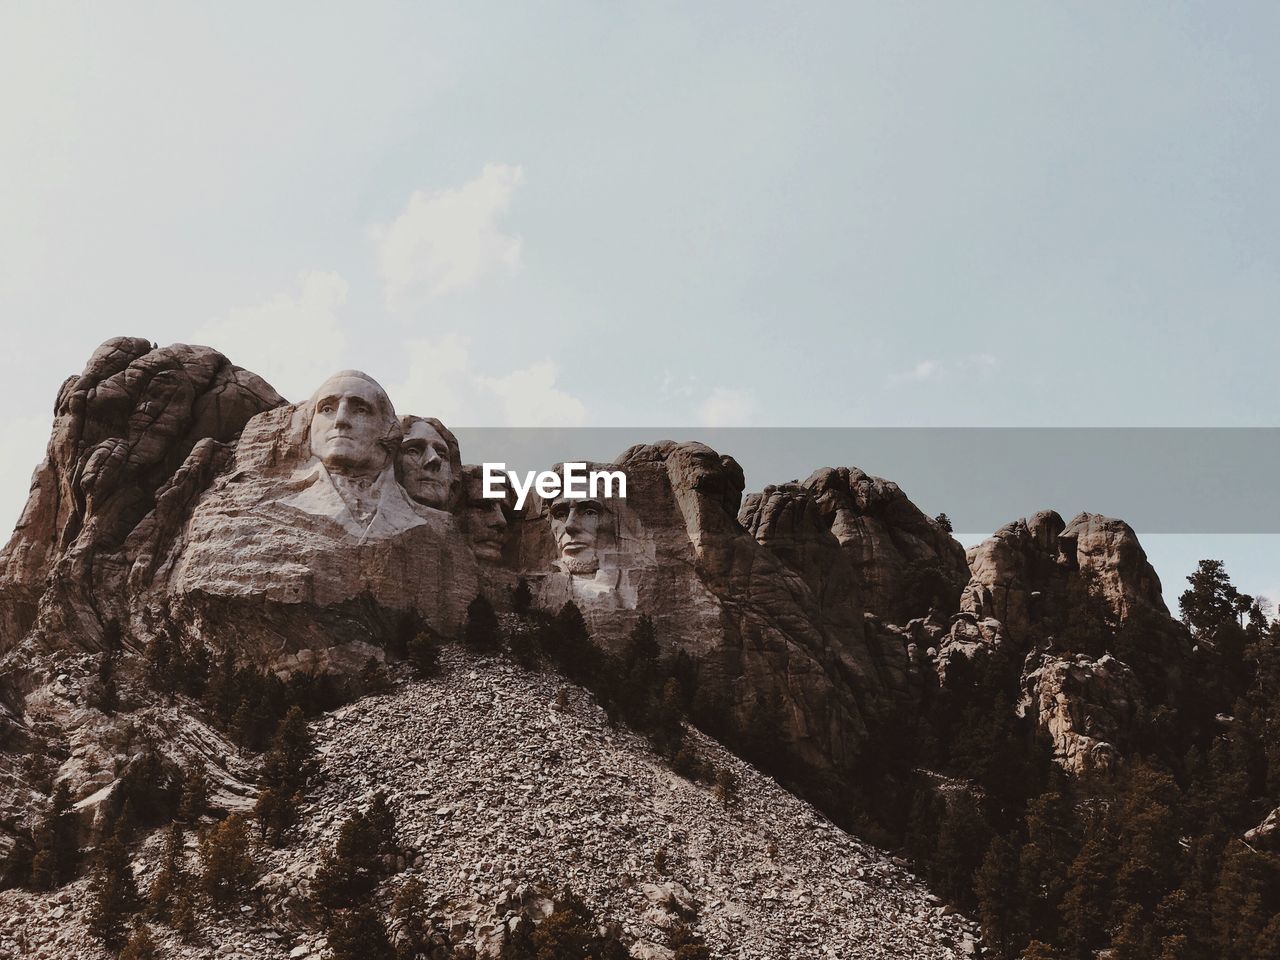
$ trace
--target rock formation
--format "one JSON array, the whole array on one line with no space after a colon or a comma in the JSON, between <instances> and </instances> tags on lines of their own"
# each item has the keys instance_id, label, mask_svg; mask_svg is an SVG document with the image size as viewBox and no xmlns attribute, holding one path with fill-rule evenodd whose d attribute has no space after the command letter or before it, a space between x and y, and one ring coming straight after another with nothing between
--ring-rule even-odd
<instances>
[{"instance_id":1,"label":"rock formation","mask_svg":"<svg viewBox=\"0 0 1280 960\"><path fill-rule=\"evenodd\" d=\"M162 702L148 686L141 651L172 640L295 681L325 675L351 679L383 662L407 624L424 635L456 638L478 593L505 611L520 579L548 613L573 600L601 648L622 655L642 616L650 619L663 658L685 657L696 689L693 719L838 818L848 814L878 756L906 739L959 658L1001 657L1014 679L1023 661L1021 715L1041 730L1060 764L1075 774L1106 774L1122 762L1145 708L1143 677L1115 655L1113 634L1135 621L1173 684L1191 673L1187 636L1168 615L1157 579L1132 529L1119 520L1083 513L1068 524L1050 510L1007 525L967 554L942 525L920 512L897 485L850 467L827 468L744 497L743 471L732 457L695 442L642 444L597 467L626 476L626 499L605 496L490 499L448 427L430 416L400 415L377 381L355 370L336 373L303 402L292 403L212 349L121 338L105 343L58 394L53 434L21 521L0 557L0 863L17 864L42 795L23 756L48 755L52 780L69 785L86 833L118 803L117 790L146 741L160 746L161 764L205 767L222 810L247 806L253 795L248 764L191 702ZM833 839L812 876L776 871L743 847L763 838L747 830L732 849L701 849L689 862L693 896L707 898L709 932L726 944L741 936L774 951L769 912L782 902L806 928L790 955L814 957L824 941L846 956L853 934L826 929L809 911L813 896L853 903L814 877L862 869ZM421 848L451 841L462 799L483 811L519 801L566 756L591 769L590 747L615 750L595 728L554 751L520 742L519 777L508 784L502 755L485 753L486 778L405 815ZM379 769L409 793L412 776L443 775L445 733L406 766L375 742L331 740L326 763L341 775L304 827L312 841L329 837L333 817ZM575 806L581 796L606 797L619 823L592 821L591 864L617 863L642 822L647 845L654 814L605 776L588 775L554 800L574 823L592 816ZM475 672L449 674L456 692L558 741L562 722L521 696L515 672L491 666L478 686ZM418 690L380 701L367 716L389 743L409 728L432 740L427 717L482 728L485 720L449 713L445 700ZM115 716L91 703L102 648L123 648L118 681L125 707ZM586 866L581 878L593 897L657 940L645 902L617 900ZM469 837L454 854L485 857L477 843L530 858L534 844L524 835ZM687 786L674 785L671 837L707 813ZM275 897L304 883L306 865L281 859L265 883ZM1083 603L1108 635L1097 650L1076 648ZM747 894L718 886L725 863L754 863ZM469 894L511 899L507 876ZM946 955L930 929L911 948ZM642 780L652 775L630 754L620 761ZM322 721L328 731L364 708Z\"/></svg>"},{"instance_id":2,"label":"rock formation","mask_svg":"<svg viewBox=\"0 0 1280 960\"><path fill-rule=\"evenodd\" d=\"M1135 734L1142 695L1131 668L1108 654L1094 661L1082 655L1067 658L1041 654L1030 657L1023 676L1024 696L1018 708L1020 716L1032 717L1051 739L1055 756L1064 768L1076 774L1106 774L1119 763Z\"/></svg>"},{"instance_id":3,"label":"rock formation","mask_svg":"<svg viewBox=\"0 0 1280 960\"><path fill-rule=\"evenodd\" d=\"M817 469L802 484L813 493L822 518L845 551L854 573L855 583L867 610L886 622L899 623L926 613L932 604L945 616L954 611L954 597L969 579L964 549L936 520L928 517L914 505L896 483L868 475L855 467Z\"/></svg>"},{"instance_id":4,"label":"rock formation","mask_svg":"<svg viewBox=\"0 0 1280 960\"><path fill-rule=\"evenodd\" d=\"M182 471L180 487L211 466L251 417L284 402L268 384L209 348L179 344L159 349L143 339L122 337L109 340L96 350L80 375L69 378L58 392L53 429L44 462L37 467L26 507L0 561L0 651L12 647L36 622L42 595L48 597L49 630L92 646L101 637L101 623L124 612L118 606L130 560L126 543Z\"/></svg>"}]
</instances>

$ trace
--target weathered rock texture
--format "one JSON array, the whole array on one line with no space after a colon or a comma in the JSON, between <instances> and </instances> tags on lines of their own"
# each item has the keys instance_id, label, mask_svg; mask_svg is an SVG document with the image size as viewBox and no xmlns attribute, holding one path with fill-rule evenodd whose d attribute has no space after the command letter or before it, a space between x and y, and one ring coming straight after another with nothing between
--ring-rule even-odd
<instances>
[{"instance_id":1,"label":"weathered rock texture","mask_svg":"<svg viewBox=\"0 0 1280 960\"><path fill-rule=\"evenodd\" d=\"M231 441L253 415L284 402L261 378L234 365L212 348L179 344L159 349L144 339L122 337L107 341L94 353L82 373L67 380L58 393L53 430L44 462L36 470L28 503L0 561L0 651L11 647L37 621L41 596L48 593L49 630L94 645L106 617L118 616L129 559L125 542L156 505L158 496L199 444L198 462L212 462L217 445Z\"/></svg>"},{"instance_id":2,"label":"weathered rock texture","mask_svg":"<svg viewBox=\"0 0 1280 960\"><path fill-rule=\"evenodd\" d=\"M544 892L570 886L584 897L599 917L616 920L649 957L669 957L667 934L679 908L691 912L717 958L952 958L972 952L975 932L970 922L949 912L891 859L845 834L804 803L693 730L688 735L704 757L738 777L737 798L725 808L709 788L674 775L639 737L612 728L586 692L572 687L567 711L555 709L559 679L453 653L442 676L345 707L312 725L321 757L319 786L308 798L298 839L283 851L261 850L260 900L236 918L202 915L203 942L182 946L166 926L152 928L168 958L323 958L325 952L314 909L305 901L322 851L333 846L341 822L366 805L373 790L388 791L406 868L381 886L376 899L385 906L408 878L420 878L435 897L434 912L477 944L494 944L501 923ZM83 879L52 895L0 892L0 954L25 942L28 957L100 957L82 924L87 891ZM143 888L158 867L159 835L148 842L139 874ZM663 872L654 865L659 849L666 852Z\"/></svg>"},{"instance_id":3,"label":"weathered rock texture","mask_svg":"<svg viewBox=\"0 0 1280 960\"><path fill-rule=\"evenodd\" d=\"M1009 656L1028 656L1023 678L1024 695L1021 710L1034 717L1051 738L1056 761L1074 773L1104 772L1119 762L1132 739L1137 717L1143 706L1143 689L1128 665L1109 655L1093 659L1062 647L1094 612L1101 619L1098 625L1113 637L1129 623L1140 622L1148 657L1162 663L1162 682L1175 686L1187 682L1191 645L1184 629L1168 615L1159 580L1131 527L1120 520L1083 512L1066 524L1055 511L1043 511L1000 528L994 535L968 551L971 578L961 597L961 612L940 649L939 672L954 655L976 656L997 651Z\"/></svg>"},{"instance_id":4,"label":"weathered rock texture","mask_svg":"<svg viewBox=\"0 0 1280 960\"><path fill-rule=\"evenodd\" d=\"M1130 668L1110 655L1093 660L1081 655L1066 659L1046 654L1030 657L1023 677L1024 695L1018 709L1020 715L1031 716L1051 738L1055 755L1066 769L1079 774L1106 773L1116 765L1130 743L1136 728L1141 699L1140 688Z\"/></svg>"},{"instance_id":5,"label":"weathered rock texture","mask_svg":"<svg viewBox=\"0 0 1280 960\"><path fill-rule=\"evenodd\" d=\"M599 572L579 579L560 572L544 573L551 550L541 504L535 504L521 526L520 562L550 608L571 597L582 606L598 642L619 647L641 612L651 616L665 650L685 650L697 663L699 688L727 727L745 730L765 716L803 778L847 786L855 781L858 759L880 728L912 703L911 670L903 642L866 630L849 566L836 540L822 524L811 495L797 488L773 490L742 507L753 529L745 530L738 519L743 482L739 466L703 444L667 442L630 448L612 465L627 473L627 499L609 504L611 535Z\"/></svg>"},{"instance_id":6,"label":"weathered rock texture","mask_svg":"<svg viewBox=\"0 0 1280 960\"><path fill-rule=\"evenodd\" d=\"M1117 620L1123 620L1139 607L1167 617L1168 611L1162 596L1160 582L1133 530L1124 521L1084 512L1065 525L1060 515L1050 509L1006 525L967 553L971 576L961 599L961 609L976 616L999 619L1010 631L1024 632L1062 607L1068 584L1073 578L1084 583L1094 595L1102 599Z\"/></svg>"},{"instance_id":7,"label":"weathered rock texture","mask_svg":"<svg viewBox=\"0 0 1280 960\"><path fill-rule=\"evenodd\" d=\"M964 549L937 521L927 516L911 502L896 483L871 476L854 467L819 469L801 484L813 493L822 519L843 548L854 573L856 586L867 609L886 622L900 623L927 612L929 602L937 599L920 593L921 576L934 572L948 595L961 589L969 578ZM942 615L949 615L953 609L942 609ZM918 609L922 601L926 609Z\"/></svg>"}]
</instances>

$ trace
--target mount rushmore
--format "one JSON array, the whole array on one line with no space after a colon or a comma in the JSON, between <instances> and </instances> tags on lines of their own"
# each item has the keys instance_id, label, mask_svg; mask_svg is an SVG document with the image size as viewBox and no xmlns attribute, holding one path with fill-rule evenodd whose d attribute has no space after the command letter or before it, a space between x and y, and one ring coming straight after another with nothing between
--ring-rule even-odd
<instances>
[{"instance_id":1,"label":"mount rushmore","mask_svg":"<svg viewBox=\"0 0 1280 960\"><path fill-rule=\"evenodd\" d=\"M116 644L139 653L174 635L280 677L357 676L372 661L390 663L388 638L406 618L435 637L458 637L479 595L505 616L519 589L549 613L574 602L596 644L619 653L644 619L666 657L685 657L697 688L693 720L726 744L768 742L747 757L846 826L891 778L881 777L948 675L987 655L1022 668L1021 716L1041 731L1056 764L1075 774L1105 773L1117 763L1131 740L1144 695L1128 666L1110 657L1060 652L1042 630L1083 589L1117 622L1137 618L1168 641L1169 683L1192 672L1184 636L1164 605L1160 584L1132 529L1119 520L1083 513L1068 523L1050 510L1010 524L968 551L892 483L847 466L820 468L805 478L746 493L743 471L733 457L696 442L643 442L592 468L624 473L627 497L541 497L485 497L484 478L448 427L425 410L407 415L367 373L341 370L294 404L211 348L122 337L109 340L58 391L49 446L0 565L0 875L12 879L44 797L21 758L43 751L59 759L52 779L66 786L88 830L130 767L104 744L121 733L74 693L76 664ZM243 809L254 793L243 760L197 717L154 713L129 719L176 764L203 766L222 809Z\"/></svg>"}]
</instances>

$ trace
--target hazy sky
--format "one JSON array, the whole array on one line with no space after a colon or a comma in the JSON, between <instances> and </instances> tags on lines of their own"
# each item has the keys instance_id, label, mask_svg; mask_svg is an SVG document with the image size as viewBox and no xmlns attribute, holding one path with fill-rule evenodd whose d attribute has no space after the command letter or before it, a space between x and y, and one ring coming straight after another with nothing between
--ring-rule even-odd
<instances>
[{"instance_id":1,"label":"hazy sky","mask_svg":"<svg viewBox=\"0 0 1280 960\"><path fill-rule=\"evenodd\" d=\"M337 367L359 366L383 381L398 407L462 424L721 425L1277 425L1280 402L1280 185L1280 8L1262 4L1048 4L440 3L7 3L0 7L0 308L5 328L0 513L16 514L46 439L55 389L105 337L121 334L213 344L296 400ZM1185 575L1185 560L1214 546L1246 588L1280 594L1280 551L1268 537L1148 547L1167 583Z\"/></svg>"}]
</instances>

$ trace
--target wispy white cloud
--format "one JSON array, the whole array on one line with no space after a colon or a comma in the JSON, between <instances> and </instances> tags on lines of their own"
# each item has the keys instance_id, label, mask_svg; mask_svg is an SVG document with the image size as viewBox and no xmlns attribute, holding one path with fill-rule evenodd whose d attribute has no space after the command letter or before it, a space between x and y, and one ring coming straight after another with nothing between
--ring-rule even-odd
<instances>
[{"instance_id":1,"label":"wispy white cloud","mask_svg":"<svg viewBox=\"0 0 1280 960\"><path fill-rule=\"evenodd\" d=\"M386 301L393 308L437 297L472 286L490 273L518 271L522 261L522 239L503 232L497 222L508 211L515 190L524 180L522 167L491 163L485 165L479 176L459 187L429 192L414 191L404 211L389 224L375 226L372 232Z\"/></svg>"},{"instance_id":2,"label":"wispy white cloud","mask_svg":"<svg viewBox=\"0 0 1280 960\"><path fill-rule=\"evenodd\" d=\"M909 371L894 374L890 376L891 381L899 383L908 382L921 382L931 379L936 376L939 371L939 366L937 362L932 360L922 360L914 365Z\"/></svg>"},{"instance_id":3,"label":"wispy white cloud","mask_svg":"<svg viewBox=\"0 0 1280 960\"><path fill-rule=\"evenodd\" d=\"M660 388L660 393L662 397L669 399L688 399L696 394L698 383L697 377L692 375L678 376L674 374L669 370L664 370Z\"/></svg>"},{"instance_id":4,"label":"wispy white cloud","mask_svg":"<svg viewBox=\"0 0 1280 960\"><path fill-rule=\"evenodd\" d=\"M757 405L754 396L750 391L738 388L715 387L697 409L697 419L699 425L710 427L754 426Z\"/></svg>"},{"instance_id":5,"label":"wispy white cloud","mask_svg":"<svg viewBox=\"0 0 1280 960\"><path fill-rule=\"evenodd\" d=\"M931 358L923 359L914 364L910 369L889 374L888 383L895 385L929 382L959 375L977 374L992 371L998 364L998 360L994 355L987 353L976 353L960 357L941 361Z\"/></svg>"},{"instance_id":6,"label":"wispy white cloud","mask_svg":"<svg viewBox=\"0 0 1280 960\"><path fill-rule=\"evenodd\" d=\"M339 314L348 294L348 283L336 273L311 270L300 273L295 291L279 294L258 304L230 310L225 316L208 321L194 333L193 341L217 348L238 365L257 373L273 385L287 399L296 401L305 398L330 374L344 366L347 339Z\"/></svg>"},{"instance_id":7,"label":"wispy white cloud","mask_svg":"<svg viewBox=\"0 0 1280 960\"><path fill-rule=\"evenodd\" d=\"M389 391L399 412L440 417L447 424L471 426L579 426L586 422L586 405L557 384L558 371L554 363L545 359L506 373L495 375L478 371L473 365L468 341L454 333L435 338L417 338L406 345L409 357L408 373L402 382L390 386Z\"/></svg>"}]
</instances>

